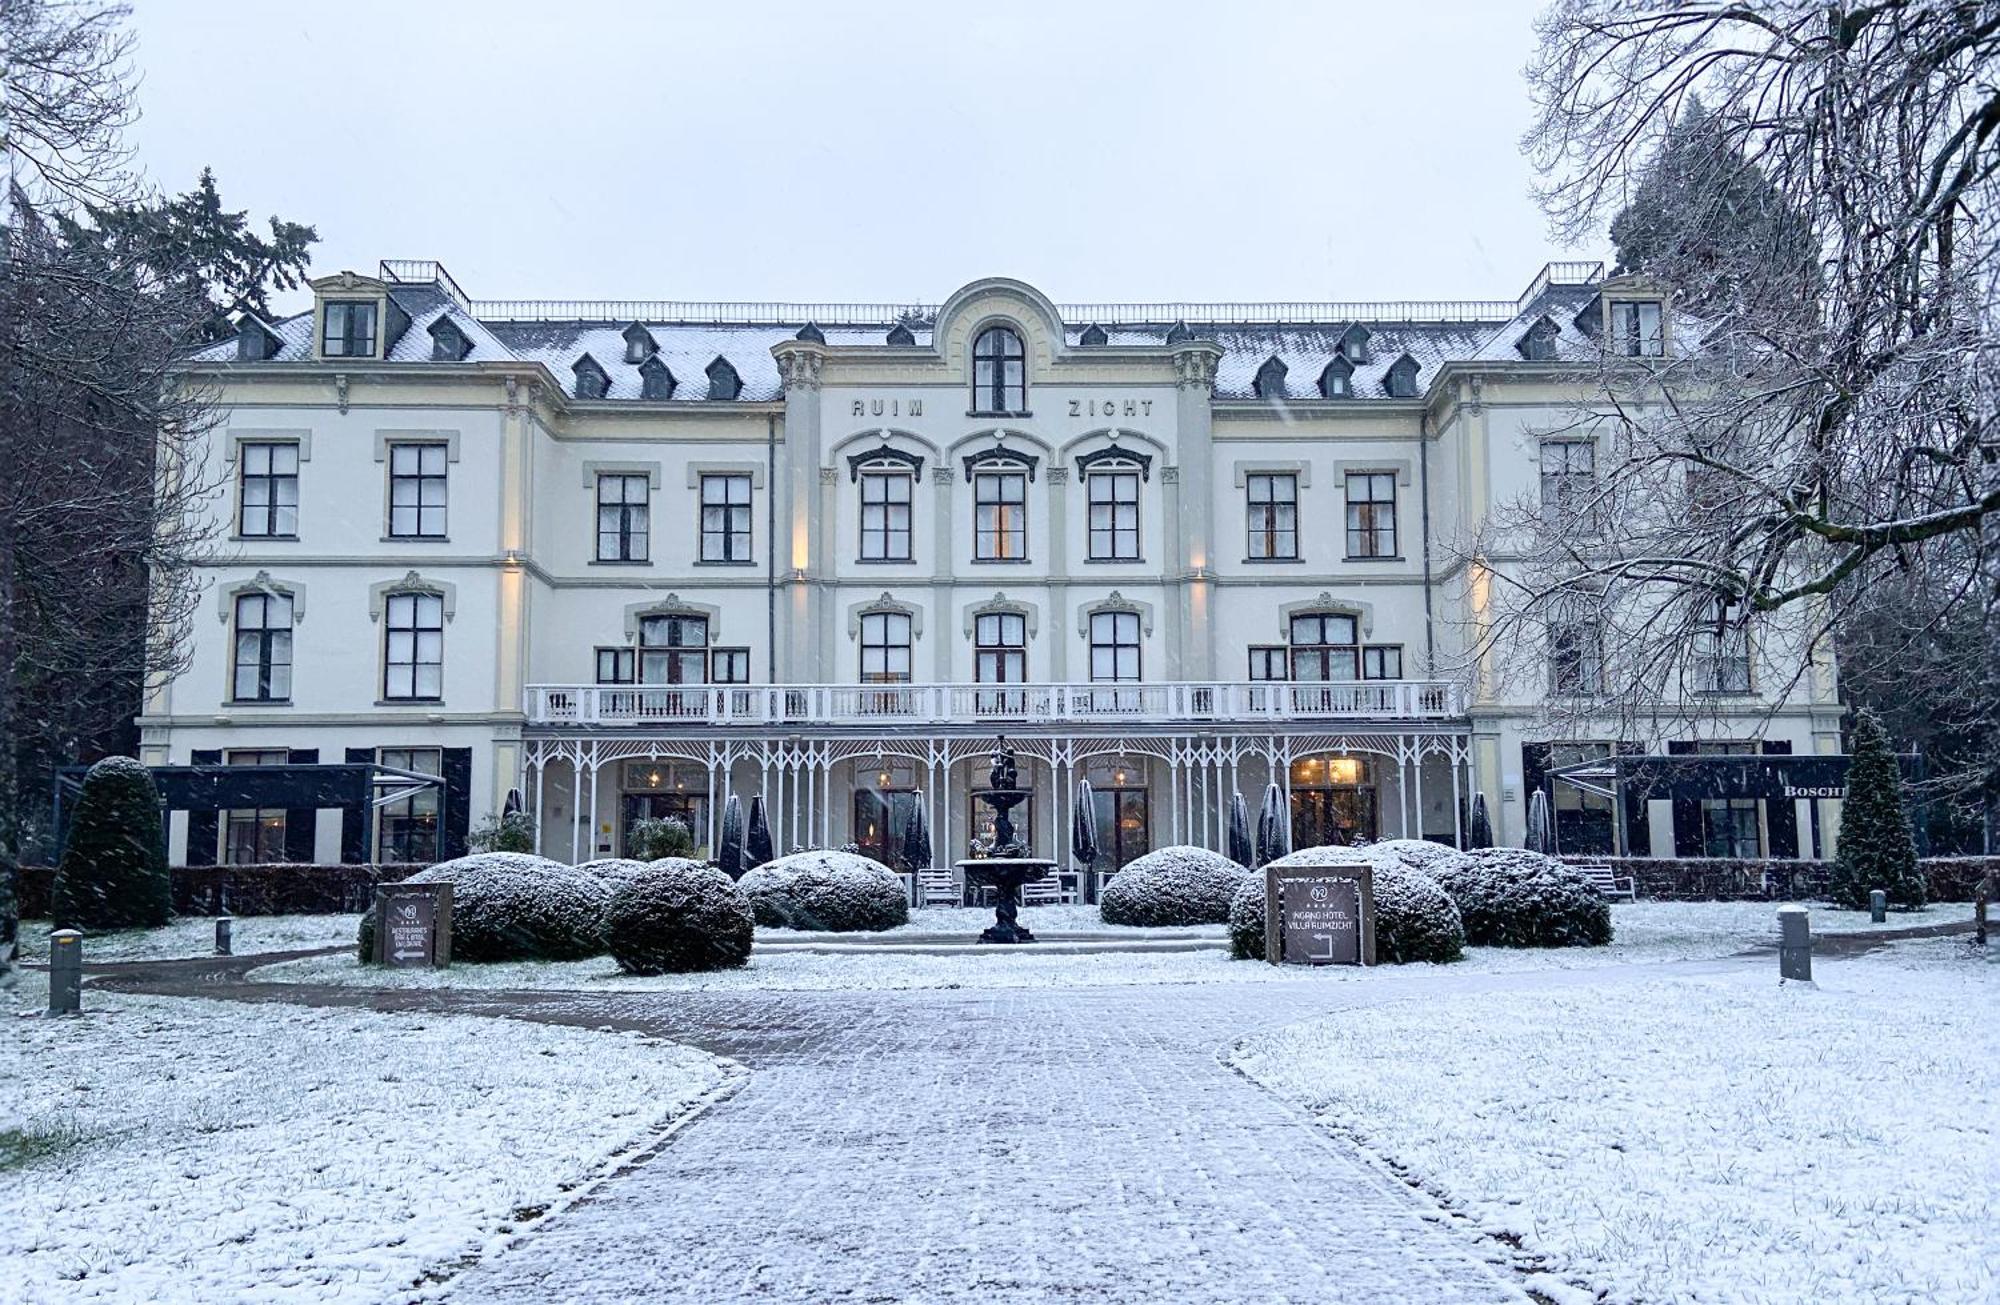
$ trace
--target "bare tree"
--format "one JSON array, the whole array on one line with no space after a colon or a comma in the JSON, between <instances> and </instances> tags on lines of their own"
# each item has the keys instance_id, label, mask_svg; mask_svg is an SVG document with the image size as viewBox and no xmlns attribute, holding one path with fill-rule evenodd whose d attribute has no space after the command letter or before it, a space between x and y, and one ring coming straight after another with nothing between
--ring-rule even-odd
<instances>
[{"instance_id":1,"label":"bare tree","mask_svg":"<svg viewBox=\"0 0 2000 1305\"><path fill-rule=\"evenodd\" d=\"M2000 505L2000 440L1994 429L1994 290L2000 250L1994 171L2000 164L2000 6L1993 3L1672 3L1667 0L1555 0L1539 19L1540 46L1527 72L1539 113L1525 143L1546 177L1540 196L1559 235L1592 235L1636 193L1650 161L1698 97L1705 138L1767 179L1776 205L1803 222L1818 274L1801 278L1799 259L1770 259L1770 275L1787 280L1706 297L1704 319L1672 322L1659 357L1608 346L1578 366L1591 398L1543 433L1589 437L1597 455L1590 479L1497 507L1467 553L1490 597L1476 635L1488 669L1558 663L1550 674L1596 680L1578 710L1688 720L1728 697L1745 646L1754 646L1758 697L1771 701L1808 676L1830 673L1828 636L1879 584L1917 569L1949 576L1933 619L1947 619L1962 601L1991 602L1990 521Z\"/></svg>"},{"instance_id":2,"label":"bare tree","mask_svg":"<svg viewBox=\"0 0 2000 1305\"><path fill-rule=\"evenodd\" d=\"M129 11L125 5L87 0L0 0L0 118L11 178L31 201L58 208L87 203L104 203L121 195L130 182L123 131L133 118L130 58L134 37L123 25Z\"/></svg>"}]
</instances>

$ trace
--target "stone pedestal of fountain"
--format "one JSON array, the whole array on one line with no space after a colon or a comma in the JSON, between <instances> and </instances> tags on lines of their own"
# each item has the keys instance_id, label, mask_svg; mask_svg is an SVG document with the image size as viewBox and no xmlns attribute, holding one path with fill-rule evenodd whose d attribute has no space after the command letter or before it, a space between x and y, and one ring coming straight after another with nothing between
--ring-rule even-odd
<instances>
[{"instance_id":1,"label":"stone pedestal of fountain","mask_svg":"<svg viewBox=\"0 0 2000 1305\"><path fill-rule=\"evenodd\" d=\"M968 881L995 888L995 923L980 934L981 943L1009 944L1035 942L1032 932L1018 923L1022 884L1042 878L1056 867L1056 861L1029 857L1014 828L1010 816L1011 809L1030 798L1030 792L1019 788L1015 761L1002 736L998 741L988 790L974 795L994 810L994 836L982 855L956 863Z\"/></svg>"}]
</instances>

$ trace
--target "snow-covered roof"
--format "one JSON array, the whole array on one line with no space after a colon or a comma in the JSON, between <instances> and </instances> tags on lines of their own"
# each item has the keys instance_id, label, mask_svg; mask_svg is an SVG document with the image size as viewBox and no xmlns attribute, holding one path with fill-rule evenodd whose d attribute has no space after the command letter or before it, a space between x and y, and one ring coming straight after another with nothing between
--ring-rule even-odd
<instances>
[{"instance_id":1,"label":"snow-covered roof","mask_svg":"<svg viewBox=\"0 0 2000 1305\"><path fill-rule=\"evenodd\" d=\"M608 375L608 401L642 398L641 363L627 363L627 340L634 326L644 329L675 381L672 402L709 400L712 368L725 361L742 380L738 400L769 401L782 397L782 383L772 349L786 340L823 337L829 347L892 347L891 332L906 329L916 347L929 345L936 311L919 306L855 305L484 303L468 299L440 265L418 262L384 262L389 295L411 320L387 351L389 363L429 363L434 351L433 325L448 317L472 345L463 362L540 362L574 394L577 364L587 354ZM1406 354L1417 366L1415 393L1421 394L1440 368L1452 362L1521 362L1523 338L1545 317L1555 325L1555 361L1586 361L1599 347L1576 323L1578 313L1595 302L1603 276L1598 264L1552 264L1519 300L1408 304L1075 305L1065 309L1065 344L1074 349L1157 348L1186 337L1212 343L1221 349L1213 393L1221 400L1280 399L1257 391L1256 377L1272 358L1284 365L1284 399L1318 399L1321 376L1357 325L1367 334L1366 357L1352 364L1351 399L1390 398L1389 371ZM302 362L312 358L312 314L266 324L280 342L271 362ZM195 356L202 362L238 362L235 340L212 345Z\"/></svg>"}]
</instances>

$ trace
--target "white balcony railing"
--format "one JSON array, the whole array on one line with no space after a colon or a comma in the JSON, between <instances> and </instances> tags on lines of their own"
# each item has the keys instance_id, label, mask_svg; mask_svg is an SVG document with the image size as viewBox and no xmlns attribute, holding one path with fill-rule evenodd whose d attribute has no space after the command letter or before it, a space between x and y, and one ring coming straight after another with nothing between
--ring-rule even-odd
<instances>
[{"instance_id":1,"label":"white balcony railing","mask_svg":"<svg viewBox=\"0 0 2000 1305\"><path fill-rule=\"evenodd\" d=\"M1442 681L1364 681L1324 683L1261 682L975 685L956 684L824 685L535 685L526 689L525 711L530 723L593 725L900 725L977 723L1016 724L1241 722L1313 720L1443 720L1464 714L1458 685Z\"/></svg>"}]
</instances>

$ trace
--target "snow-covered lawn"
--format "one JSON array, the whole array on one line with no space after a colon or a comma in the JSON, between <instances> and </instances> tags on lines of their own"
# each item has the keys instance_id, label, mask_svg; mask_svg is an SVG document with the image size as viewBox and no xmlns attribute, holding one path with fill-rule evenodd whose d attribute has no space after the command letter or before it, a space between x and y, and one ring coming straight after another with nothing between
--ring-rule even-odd
<instances>
[{"instance_id":1,"label":"snow-covered lawn","mask_svg":"<svg viewBox=\"0 0 2000 1305\"><path fill-rule=\"evenodd\" d=\"M0 1298L12 1302L382 1302L432 1269L503 1244L520 1228L725 1082L725 1064L693 1049L630 1035L473 1017L399 1015L117 995L86 989L82 1018L13 1018L7 1032L10 1087L0 1094ZM27 972L4 1008L45 1009L46 980Z\"/></svg>"},{"instance_id":2,"label":"snow-covered lawn","mask_svg":"<svg viewBox=\"0 0 2000 1305\"><path fill-rule=\"evenodd\" d=\"M208 956L214 953L215 926L213 916L180 917L160 928L87 935L82 945L86 964L109 961L145 960ZM312 915L232 916L232 953L240 955L267 951L290 950L354 943L359 917L353 914ZM47 961L49 921L23 921L19 938L24 960Z\"/></svg>"},{"instance_id":3,"label":"snow-covered lawn","mask_svg":"<svg viewBox=\"0 0 2000 1305\"><path fill-rule=\"evenodd\" d=\"M834 935L822 932L759 928L757 939L778 941L895 940L907 937L941 935L969 942L994 921L993 908L947 907L911 908L909 924L895 929L877 932ZM1041 937L1074 934L1114 937L1226 937L1226 929L1221 924L1172 928L1146 929L1104 923L1096 905L1073 904L1026 907L1019 910L1019 922Z\"/></svg>"},{"instance_id":4,"label":"snow-covered lawn","mask_svg":"<svg viewBox=\"0 0 2000 1305\"><path fill-rule=\"evenodd\" d=\"M746 968L709 974L638 977L621 974L608 956L581 961L453 966L447 970L386 970L359 964L351 954L338 954L264 967L252 972L257 980L365 986L607 991L876 990L1108 986L1140 984L1259 982L1300 979L1335 982L1363 977L1351 970L1305 971L1230 960L1226 951L1060 955L1028 947L974 948L962 955L872 954L860 949L834 954L782 951L765 944L806 942L845 945L872 939L893 942L920 934L954 934L969 943L976 934L970 911L935 908L914 913L910 929L874 934L834 934L759 929L757 950ZM1720 958L1776 939L1775 906L1761 903L1639 903L1614 904L1614 942L1602 948L1540 949L1471 948L1457 965L1392 967L1367 976L1378 983L1393 973L1501 973ZM1037 908L1021 917L1046 934L1068 931L1139 938L1212 936L1216 927L1188 930L1079 929L1075 924L1090 907ZM1814 929L1823 935L1867 929L1867 914L1815 909ZM1969 907L1948 907L1895 918L1888 927L1969 918Z\"/></svg>"},{"instance_id":5,"label":"snow-covered lawn","mask_svg":"<svg viewBox=\"0 0 2000 1305\"><path fill-rule=\"evenodd\" d=\"M1492 1231L1516 1237L1554 1273L1622 1300L1764 1302L1968 1302L2000 1299L1992 1215L2000 1200L2000 947L1981 960L1959 939L1905 942L1866 957L1816 962L1816 986L1782 986L1762 967L1636 983L1480 992L1355 1009L1246 1041L1233 1061L1254 1079L1311 1109Z\"/></svg>"}]
</instances>

